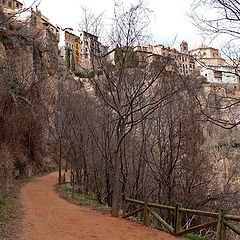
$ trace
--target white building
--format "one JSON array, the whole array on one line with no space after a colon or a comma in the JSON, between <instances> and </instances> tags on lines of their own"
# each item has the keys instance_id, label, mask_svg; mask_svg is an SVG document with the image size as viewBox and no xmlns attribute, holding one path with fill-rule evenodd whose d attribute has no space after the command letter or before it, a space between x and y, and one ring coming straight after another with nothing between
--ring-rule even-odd
<instances>
[{"instance_id":1,"label":"white building","mask_svg":"<svg viewBox=\"0 0 240 240\"><path fill-rule=\"evenodd\" d=\"M205 66L201 68L200 73L202 76L206 77L208 83L214 83L227 84L229 83L234 84L238 84L238 80L239 78L236 73L236 69L232 67L228 66Z\"/></svg>"}]
</instances>

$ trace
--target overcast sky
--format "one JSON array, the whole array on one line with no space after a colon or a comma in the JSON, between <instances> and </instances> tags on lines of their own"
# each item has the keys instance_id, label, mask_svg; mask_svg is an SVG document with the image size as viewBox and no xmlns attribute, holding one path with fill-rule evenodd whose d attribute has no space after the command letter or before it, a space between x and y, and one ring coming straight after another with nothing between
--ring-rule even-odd
<instances>
[{"instance_id":1,"label":"overcast sky","mask_svg":"<svg viewBox=\"0 0 240 240\"><path fill-rule=\"evenodd\" d=\"M190 22L187 16L187 13L193 0L144 0L145 3L153 12L152 22L151 27L153 38L152 44L162 44L171 46L176 36L174 47L179 48L180 41L184 40L188 42L191 49L201 44L201 37L195 28ZM77 30L81 12L81 6L92 9L92 11L96 13L105 12L106 17L110 17L113 10L114 0L45 0L41 0L39 8L42 12L42 14L49 18L50 22L58 25L64 28L67 27L71 27ZM127 4L137 2L136 0L121 0ZM29 6L33 0L23 0L23 3Z\"/></svg>"}]
</instances>

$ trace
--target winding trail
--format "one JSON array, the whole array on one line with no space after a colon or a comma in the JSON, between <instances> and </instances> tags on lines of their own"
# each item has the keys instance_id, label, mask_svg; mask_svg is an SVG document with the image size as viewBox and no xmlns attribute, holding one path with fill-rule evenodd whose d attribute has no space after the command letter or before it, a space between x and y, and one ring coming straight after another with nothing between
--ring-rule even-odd
<instances>
[{"instance_id":1,"label":"winding trail","mask_svg":"<svg viewBox=\"0 0 240 240\"><path fill-rule=\"evenodd\" d=\"M59 197L54 188L54 185L57 181L57 172L46 176L40 177L35 179L23 187L20 194L21 202L24 208L23 232L21 240L87 240L91 239L100 240L144 240L148 239L155 240L174 240L178 239L166 233L153 229L148 228L138 224L119 218L115 218L95 212L85 207L80 207L72 204Z\"/></svg>"}]
</instances>

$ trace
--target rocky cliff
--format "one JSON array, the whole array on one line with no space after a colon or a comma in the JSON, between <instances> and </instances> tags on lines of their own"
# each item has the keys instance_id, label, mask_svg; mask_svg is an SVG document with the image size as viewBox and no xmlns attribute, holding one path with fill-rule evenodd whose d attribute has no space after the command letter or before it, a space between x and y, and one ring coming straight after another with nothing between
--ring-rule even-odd
<instances>
[{"instance_id":1,"label":"rocky cliff","mask_svg":"<svg viewBox=\"0 0 240 240\"><path fill-rule=\"evenodd\" d=\"M49 146L48 132L49 122L49 109L51 109L51 102L55 94L55 85L67 80L72 81L63 62L58 56L58 46L56 38L47 28L39 28L30 21L22 22L7 18L0 9L0 189L4 189L10 182L12 178L21 175L31 175L37 172L41 172L55 166L54 165L48 150Z\"/></svg>"}]
</instances>

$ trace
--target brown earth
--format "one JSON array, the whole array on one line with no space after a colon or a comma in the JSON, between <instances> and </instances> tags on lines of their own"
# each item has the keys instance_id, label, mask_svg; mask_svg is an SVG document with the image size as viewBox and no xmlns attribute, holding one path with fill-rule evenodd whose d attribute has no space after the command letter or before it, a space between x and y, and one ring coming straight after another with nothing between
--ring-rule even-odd
<instances>
[{"instance_id":1,"label":"brown earth","mask_svg":"<svg viewBox=\"0 0 240 240\"><path fill-rule=\"evenodd\" d=\"M167 233L145 227L141 225L119 218L113 218L108 215L103 215L93 211L85 207L80 207L70 203L59 197L55 190L54 186L57 181L57 174L54 173L49 175L37 178L23 187L20 194L21 201L24 208L23 233L20 239L23 240L87 240L91 239L100 240L144 240L148 239L167 240L171 240L178 239Z\"/></svg>"}]
</instances>

